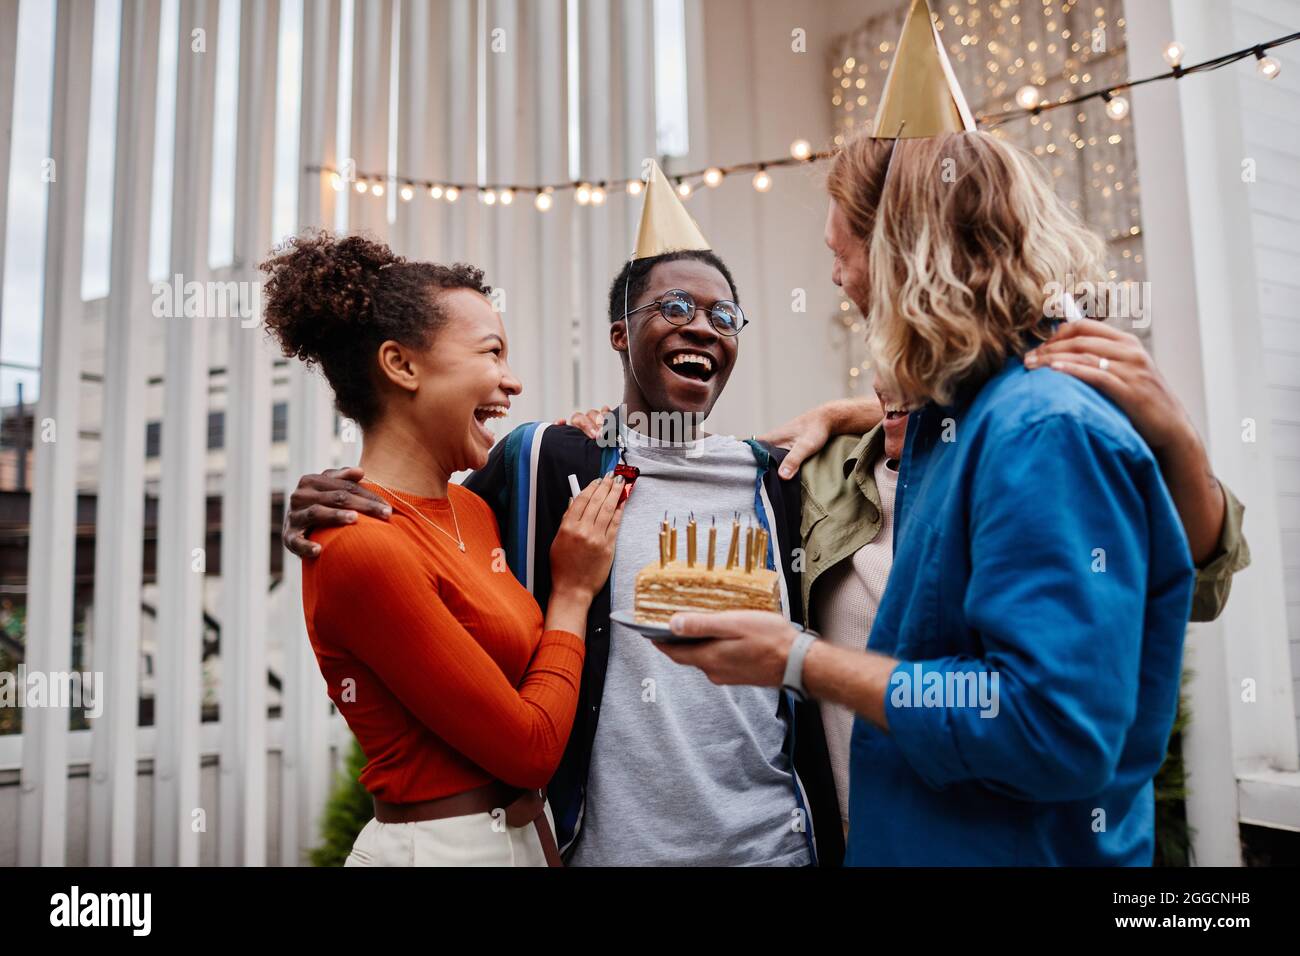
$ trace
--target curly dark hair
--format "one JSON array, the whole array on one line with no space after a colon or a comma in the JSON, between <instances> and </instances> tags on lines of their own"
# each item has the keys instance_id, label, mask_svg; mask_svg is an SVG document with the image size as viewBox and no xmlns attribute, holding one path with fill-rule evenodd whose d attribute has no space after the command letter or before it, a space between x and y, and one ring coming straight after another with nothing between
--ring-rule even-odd
<instances>
[{"instance_id":1,"label":"curly dark hair","mask_svg":"<svg viewBox=\"0 0 1300 956\"><path fill-rule=\"evenodd\" d=\"M609 320L611 324L623 318L625 303L633 303L644 293L648 285L650 272L658 264L687 259L700 261L716 269L725 279L730 287L732 300L739 304L739 296L736 284L727 266L715 253L709 250L679 250L648 258L632 260L626 263L611 285L609 297Z\"/></svg>"},{"instance_id":2,"label":"curly dark hair","mask_svg":"<svg viewBox=\"0 0 1300 956\"><path fill-rule=\"evenodd\" d=\"M258 268L268 276L263 289L265 322L286 355L321 367L334 392L337 410L363 427L373 424L381 411L376 382L375 352L381 343L390 339L415 348L424 348L450 317L440 304L439 291L464 288L488 295L492 289L483 282L483 270L461 262L450 266L407 261L381 242L359 236L336 236L324 230L311 230L282 242Z\"/></svg>"}]
</instances>

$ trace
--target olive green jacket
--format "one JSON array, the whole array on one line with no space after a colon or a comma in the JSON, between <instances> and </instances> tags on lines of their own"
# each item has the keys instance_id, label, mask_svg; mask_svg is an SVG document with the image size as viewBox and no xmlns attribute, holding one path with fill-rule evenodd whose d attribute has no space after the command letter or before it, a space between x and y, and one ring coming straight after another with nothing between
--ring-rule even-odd
<instances>
[{"instance_id":1,"label":"olive green jacket","mask_svg":"<svg viewBox=\"0 0 1300 956\"><path fill-rule=\"evenodd\" d=\"M805 626L813 626L811 594L814 583L825 571L848 558L878 535L882 526L880 498L874 476L874 466L884 450L884 429L880 425L863 436L840 436L831 439L820 453L804 462L800 472L802 491L801 539L805 554L801 580ZM1242 531L1243 506L1227 487L1223 487L1227 505L1224 524L1216 553L1202 566L1198 567L1190 621L1215 620L1227 602L1233 575L1250 564L1250 552Z\"/></svg>"}]
</instances>

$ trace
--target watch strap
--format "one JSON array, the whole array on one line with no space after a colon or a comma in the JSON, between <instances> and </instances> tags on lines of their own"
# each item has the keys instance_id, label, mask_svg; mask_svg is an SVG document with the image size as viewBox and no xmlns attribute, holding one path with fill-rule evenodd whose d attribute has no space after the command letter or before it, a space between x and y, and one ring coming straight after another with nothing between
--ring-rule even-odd
<instances>
[{"instance_id":1,"label":"watch strap","mask_svg":"<svg viewBox=\"0 0 1300 956\"><path fill-rule=\"evenodd\" d=\"M796 634L788 655L782 683L783 687L791 692L798 700L803 701L808 697L803 684L803 664L807 652L818 636L815 632L805 630Z\"/></svg>"}]
</instances>

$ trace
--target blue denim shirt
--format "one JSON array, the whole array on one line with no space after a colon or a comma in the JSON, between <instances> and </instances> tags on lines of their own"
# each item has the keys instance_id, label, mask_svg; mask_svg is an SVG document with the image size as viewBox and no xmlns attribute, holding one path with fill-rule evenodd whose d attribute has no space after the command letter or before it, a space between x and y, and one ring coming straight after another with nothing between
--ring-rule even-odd
<instances>
[{"instance_id":1,"label":"blue denim shirt","mask_svg":"<svg viewBox=\"0 0 1300 956\"><path fill-rule=\"evenodd\" d=\"M851 737L849 865L1150 865L1153 855L1153 777L1163 760L1176 706L1194 571L1184 531L1151 452L1116 407L1089 386L1054 370L1028 373L1016 356L973 395L951 407L926 406L912 416L896 502L897 534L893 569L867 647L898 659L886 697L887 733L858 717Z\"/></svg>"}]
</instances>

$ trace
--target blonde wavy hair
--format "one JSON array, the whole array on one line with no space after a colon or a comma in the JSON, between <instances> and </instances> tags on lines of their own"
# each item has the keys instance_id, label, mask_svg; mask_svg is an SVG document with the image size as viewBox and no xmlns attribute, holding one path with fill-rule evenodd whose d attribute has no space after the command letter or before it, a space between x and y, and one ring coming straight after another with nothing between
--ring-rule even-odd
<instances>
[{"instance_id":1,"label":"blonde wavy hair","mask_svg":"<svg viewBox=\"0 0 1300 956\"><path fill-rule=\"evenodd\" d=\"M1054 289L1068 291L1105 278L1103 244L1053 191L1046 171L1028 153L987 133L975 131L893 141L857 136L835 155L826 184L854 236L868 245L868 304L867 346L881 388L911 405L928 400L949 405L963 389L977 386L999 369L1008 354L1022 354L1049 334L1046 320Z\"/></svg>"}]
</instances>

